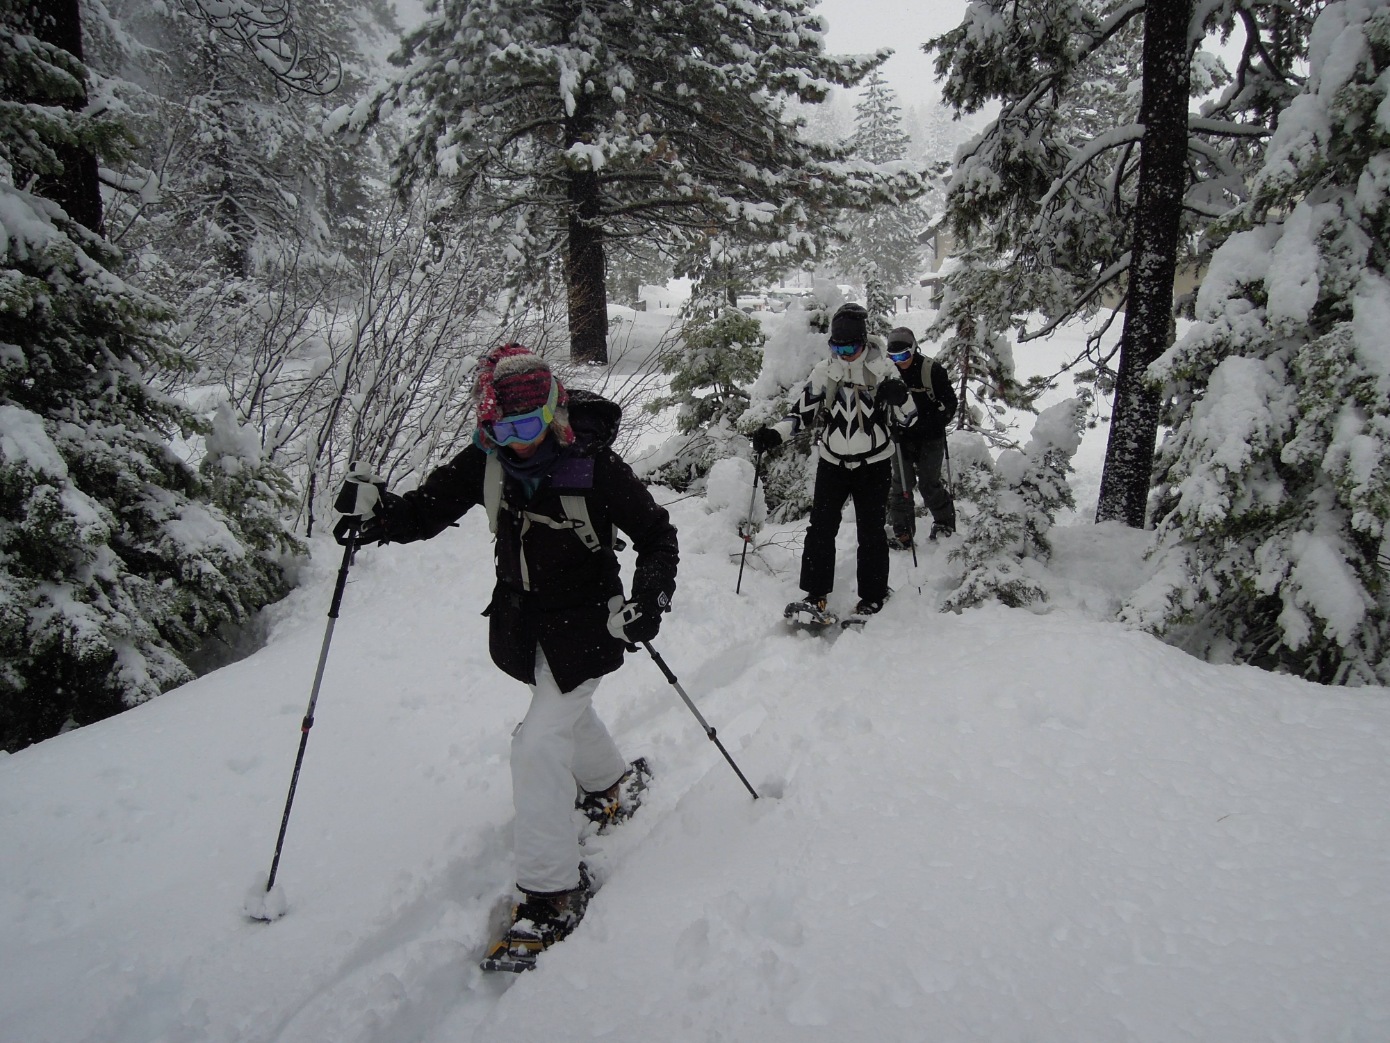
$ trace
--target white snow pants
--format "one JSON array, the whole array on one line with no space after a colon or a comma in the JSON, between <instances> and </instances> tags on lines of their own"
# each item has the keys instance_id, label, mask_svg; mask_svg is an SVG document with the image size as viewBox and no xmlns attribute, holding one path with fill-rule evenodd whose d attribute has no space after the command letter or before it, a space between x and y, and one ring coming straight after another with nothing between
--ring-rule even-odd
<instances>
[{"instance_id":1,"label":"white snow pants","mask_svg":"<svg viewBox=\"0 0 1390 1043\"><path fill-rule=\"evenodd\" d=\"M512 736L511 765L515 811L514 842L518 886L528 892L543 894L573 889L579 885L579 825L575 813L576 784L588 793L609 788L627 769L626 762L590 703L600 680L592 678L568 693L561 693L539 646L536 651L536 680L527 714Z\"/></svg>"}]
</instances>

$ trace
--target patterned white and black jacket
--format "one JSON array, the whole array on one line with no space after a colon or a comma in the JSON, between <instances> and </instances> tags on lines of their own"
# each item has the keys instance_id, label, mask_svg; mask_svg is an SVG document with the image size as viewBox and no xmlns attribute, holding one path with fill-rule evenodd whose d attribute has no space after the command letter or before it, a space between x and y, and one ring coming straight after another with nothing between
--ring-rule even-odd
<instances>
[{"instance_id":1,"label":"patterned white and black jacket","mask_svg":"<svg viewBox=\"0 0 1390 1043\"><path fill-rule=\"evenodd\" d=\"M889 360L866 353L851 362L836 358L822 360L814 368L789 414L771 427L785 440L794 436L804 426L814 423L819 413L824 425L818 443L820 457L831 463L851 468L889 458L895 450L889 424L905 429L916 423L918 415L911 395L901 407L879 405L875 399L881 384L902 380L896 368Z\"/></svg>"}]
</instances>

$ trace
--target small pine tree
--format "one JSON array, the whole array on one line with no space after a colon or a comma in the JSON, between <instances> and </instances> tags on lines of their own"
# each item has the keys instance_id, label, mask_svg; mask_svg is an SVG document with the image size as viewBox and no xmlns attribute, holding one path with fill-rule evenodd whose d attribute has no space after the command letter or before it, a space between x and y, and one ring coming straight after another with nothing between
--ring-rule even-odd
<instances>
[{"instance_id":1,"label":"small pine tree","mask_svg":"<svg viewBox=\"0 0 1390 1043\"><path fill-rule=\"evenodd\" d=\"M951 552L951 558L964 563L963 583L943 602L944 609L956 611L993 599L1013 608L1047 600L1044 566L1052 551L1048 536L1059 510L1076 506L1067 477L1085 425L1087 410L1084 399L1072 398L1041 412L1028 444L1022 451L1005 450L993 465L980 458L964 468L957 484L956 497L973 505L963 545Z\"/></svg>"},{"instance_id":2,"label":"small pine tree","mask_svg":"<svg viewBox=\"0 0 1390 1043\"><path fill-rule=\"evenodd\" d=\"M765 336L758 321L718 299L706 295L692 299L679 346L662 358L662 371L670 375L670 394L649 402L645 408L653 414L677 406L677 437L667 449L668 459L651 472L651 477L682 492L704 476L718 459L747 453L746 436L737 430L736 420L746 412L750 399L746 387L758 376Z\"/></svg>"},{"instance_id":3,"label":"small pine tree","mask_svg":"<svg viewBox=\"0 0 1390 1043\"><path fill-rule=\"evenodd\" d=\"M1013 319L1013 290L1019 275L1012 265L989 263L980 251L971 247L947 274L945 295L936 319L927 332L927 338L941 343L937 358L958 384L958 424L961 429L978 431L994 444L1013 444L1009 411L1033 412L1033 404L1046 386L1040 378L1023 384L1017 379L1011 338L1007 334Z\"/></svg>"},{"instance_id":4,"label":"small pine tree","mask_svg":"<svg viewBox=\"0 0 1390 1043\"><path fill-rule=\"evenodd\" d=\"M891 317L894 310L894 298L889 288L885 285L877 265L870 265L866 272L865 282L866 294L866 308L868 312L868 331L870 335L885 338L894 326Z\"/></svg>"}]
</instances>

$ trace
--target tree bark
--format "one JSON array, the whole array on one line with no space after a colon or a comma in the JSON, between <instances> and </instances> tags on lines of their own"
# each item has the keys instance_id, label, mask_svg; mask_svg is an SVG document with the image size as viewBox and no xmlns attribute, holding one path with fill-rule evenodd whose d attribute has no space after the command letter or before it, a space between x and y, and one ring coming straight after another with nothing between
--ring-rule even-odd
<instances>
[{"instance_id":1,"label":"tree bark","mask_svg":"<svg viewBox=\"0 0 1390 1043\"><path fill-rule=\"evenodd\" d=\"M597 177L592 171L576 171L571 173L569 188L570 205L566 270L571 357L577 363L600 365L607 363L607 298L603 230L598 221L599 201Z\"/></svg>"},{"instance_id":2,"label":"tree bark","mask_svg":"<svg viewBox=\"0 0 1390 1043\"><path fill-rule=\"evenodd\" d=\"M97 234L102 234L103 218L97 157L79 146L58 144L55 150L63 167L61 174L39 178L36 187L37 194L58 203L72 219ZM27 19L38 39L68 51L79 61L83 61L80 0L31 0ZM80 97L66 99L62 104L69 111L80 112L87 107L85 83ZM52 98L35 99L52 104Z\"/></svg>"},{"instance_id":3,"label":"tree bark","mask_svg":"<svg viewBox=\"0 0 1390 1043\"><path fill-rule=\"evenodd\" d=\"M1139 121L1144 127L1137 196L1133 217L1128 295L1110 429L1096 515L1096 521L1119 520L1132 527L1144 527L1158 430L1159 395L1145 384L1146 369L1173 341L1173 289L1186 171L1191 50L1188 36L1194 0L1152 0L1146 8L1143 50L1143 85Z\"/></svg>"},{"instance_id":4,"label":"tree bark","mask_svg":"<svg viewBox=\"0 0 1390 1043\"><path fill-rule=\"evenodd\" d=\"M569 174L568 191L569 202L565 274L572 362L605 366L608 362L606 265L599 178L593 169L572 169ZM566 123L566 145L591 142L592 138L592 120L589 101L582 96L576 99L576 110Z\"/></svg>"}]
</instances>

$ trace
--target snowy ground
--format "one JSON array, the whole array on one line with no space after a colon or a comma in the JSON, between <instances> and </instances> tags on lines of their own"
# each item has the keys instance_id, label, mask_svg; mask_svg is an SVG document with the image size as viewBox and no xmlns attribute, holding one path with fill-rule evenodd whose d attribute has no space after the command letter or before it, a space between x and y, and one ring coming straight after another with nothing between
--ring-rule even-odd
<instances>
[{"instance_id":1,"label":"snowy ground","mask_svg":"<svg viewBox=\"0 0 1390 1043\"><path fill-rule=\"evenodd\" d=\"M603 886L580 930L524 977L482 976L475 964L497 904L510 892L508 740L527 695L486 660L484 607L491 582L486 524L479 511L430 544L365 550L350 573L280 869L289 914L268 926L242 918L243 899L268 870L341 552L318 542L311 577L283 604L264 650L127 714L0 759L0 1039L17 1043L438 1043L490 1039L748 1041L1386 1041L1390 1022L1390 692L1325 688L1247 668L1207 665L1108 620L1141 573L1142 534L1082 524L1059 530L1050 610L936 611L953 571L940 546L893 558L895 598L864 633L788 634L776 616L795 591L795 525L738 576L737 507L684 498L670 504L683 541L678 597L656 646L763 797L754 802L652 662L640 655L602 683L596 703L625 751L649 756L658 775L640 816L588 847ZM841 535L838 607L853 603L852 524ZM1094 482L1098 459L1082 449L1080 487Z\"/></svg>"}]
</instances>

